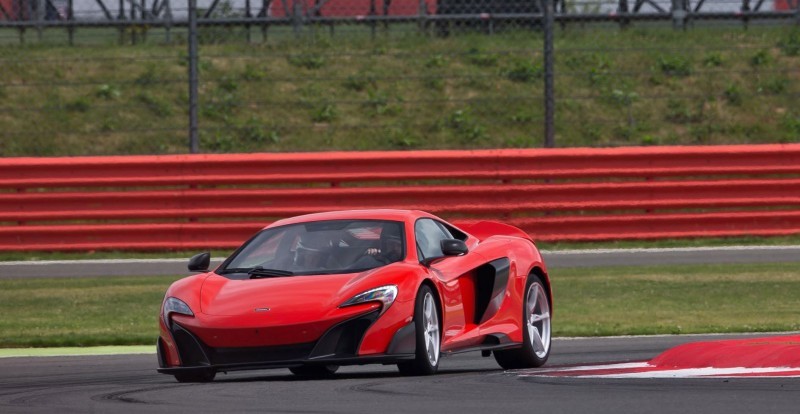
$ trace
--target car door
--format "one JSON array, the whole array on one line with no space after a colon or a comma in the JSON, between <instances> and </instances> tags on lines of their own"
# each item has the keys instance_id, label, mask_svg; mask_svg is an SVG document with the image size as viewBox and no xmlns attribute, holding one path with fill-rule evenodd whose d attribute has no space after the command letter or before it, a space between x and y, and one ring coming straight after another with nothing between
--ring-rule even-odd
<instances>
[{"instance_id":1,"label":"car door","mask_svg":"<svg viewBox=\"0 0 800 414\"><path fill-rule=\"evenodd\" d=\"M442 319L442 349L447 350L455 342L459 341L461 334L475 327L472 323L474 308L475 286L473 274L473 270L485 263L486 259L474 252L469 251L466 255L445 257L432 263L428 269L437 281L440 288L443 312ZM445 225L433 219L424 218L418 220L415 224L415 236L418 255L421 262L427 258L443 256L440 241L455 238ZM461 342L459 346L465 345Z\"/></svg>"}]
</instances>

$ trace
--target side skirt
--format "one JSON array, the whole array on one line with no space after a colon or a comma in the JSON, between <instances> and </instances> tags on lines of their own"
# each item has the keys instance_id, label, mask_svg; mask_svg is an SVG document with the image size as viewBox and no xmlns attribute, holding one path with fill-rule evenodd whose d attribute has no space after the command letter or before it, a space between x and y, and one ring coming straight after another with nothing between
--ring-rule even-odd
<instances>
[{"instance_id":1,"label":"side skirt","mask_svg":"<svg viewBox=\"0 0 800 414\"><path fill-rule=\"evenodd\" d=\"M457 348L445 351L441 351L444 355L450 355L467 352L478 351L490 351L508 349L518 348L522 346L522 342L512 342L506 334L488 334L482 343L476 346L470 346L461 348Z\"/></svg>"}]
</instances>

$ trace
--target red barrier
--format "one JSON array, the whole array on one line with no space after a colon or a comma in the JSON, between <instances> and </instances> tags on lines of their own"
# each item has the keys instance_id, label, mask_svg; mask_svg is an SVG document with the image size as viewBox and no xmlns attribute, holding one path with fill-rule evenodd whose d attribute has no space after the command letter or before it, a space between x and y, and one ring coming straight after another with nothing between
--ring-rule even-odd
<instances>
[{"instance_id":1,"label":"red barrier","mask_svg":"<svg viewBox=\"0 0 800 414\"><path fill-rule=\"evenodd\" d=\"M800 234L800 144L700 147L658 147L453 151L365 152L46 158L0 158L0 224L0 250L175 249L232 248L273 219L324 210L366 208L402 208L427 210L453 220L497 219L520 226L539 240L597 240L788 234Z\"/></svg>"},{"instance_id":2,"label":"red barrier","mask_svg":"<svg viewBox=\"0 0 800 414\"><path fill-rule=\"evenodd\" d=\"M688 147L644 147L461 151L361 152L235 154L42 158L7 158L0 161L0 188L27 188L196 185L318 183L437 180L444 179L491 180L560 179L623 177L637 178L658 177L735 175L800 174L800 145L781 145Z\"/></svg>"},{"instance_id":3,"label":"red barrier","mask_svg":"<svg viewBox=\"0 0 800 414\"><path fill-rule=\"evenodd\" d=\"M275 218L331 210L392 207L403 209L419 209L441 214L510 214L518 212L597 210L713 208L800 206L800 179L779 180L741 180L561 184L505 185L323 188L192 190L118 192L60 192L8 194L0 199L0 221L38 221L103 219L208 218L248 217Z\"/></svg>"}]
</instances>

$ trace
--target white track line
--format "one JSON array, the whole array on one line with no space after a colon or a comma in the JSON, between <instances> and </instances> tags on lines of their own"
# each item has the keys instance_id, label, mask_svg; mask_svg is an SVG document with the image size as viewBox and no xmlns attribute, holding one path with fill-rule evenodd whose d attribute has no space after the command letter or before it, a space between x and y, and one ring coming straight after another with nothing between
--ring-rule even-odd
<instances>
[{"instance_id":1,"label":"white track line","mask_svg":"<svg viewBox=\"0 0 800 414\"><path fill-rule=\"evenodd\" d=\"M518 371L519 377L547 377L570 378L610 378L619 379L634 378L638 379L673 378L747 378L751 377L770 378L800 377L800 368L782 367L748 368L743 367L723 368L706 367L702 368L668 369L655 367L646 362L630 363L582 366ZM604 373L593 373L597 371L609 371ZM768 375L770 374L782 374L780 375Z\"/></svg>"}]
</instances>

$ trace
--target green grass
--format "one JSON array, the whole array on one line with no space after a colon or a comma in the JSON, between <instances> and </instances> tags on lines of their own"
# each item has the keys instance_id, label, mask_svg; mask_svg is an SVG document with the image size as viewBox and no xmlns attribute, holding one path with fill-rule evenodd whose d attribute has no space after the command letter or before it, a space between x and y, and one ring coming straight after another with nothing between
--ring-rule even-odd
<instances>
[{"instance_id":1,"label":"green grass","mask_svg":"<svg viewBox=\"0 0 800 414\"><path fill-rule=\"evenodd\" d=\"M0 313L4 314L0 322L0 347L84 346L153 344L157 334L157 323L160 305L167 287L179 277L110 277L106 278L18 279L0 281Z\"/></svg>"},{"instance_id":2,"label":"green grass","mask_svg":"<svg viewBox=\"0 0 800 414\"><path fill-rule=\"evenodd\" d=\"M601 335L789 331L800 330L797 308L800 303L800 263L789 264L626 267L553 269L551 273L555 292L554 334L558 336L592 336ZM157 334L157 318L164 291L176 277L110 277L105 278L47 279L22 279L0 280L0 347L32 347L118 345L151 345Z\"/></svg>"},{"instance_id":3,"label":"green grass","mask_svg":"<svg viewBox=\"0 0 800 414\"><path fill-rule=\"evenodd\" d=\"M203 152L536 147L542 144L542 34L536 31L507 29L497 34L461 33L445 38L418 33L413 26L395 27L372 38L368 28L306 29L297 37L273 28L267 41L245 42L244 30L204 30L200 52L200 139ZM570 25L556 33L557 146L592 146L800 142L800 111L795 104L800 88L800 56L796 52L800 30L789 26L696 26L684 32L657 25L640 25L624 31L613 25ZM187 152L187 66L185 35L176 30L169 44L160 31L152 30L143 44L119 46L117 31L78 29L76 45L67 48L63 29L51 29L40 44L32 34L19 46L15 31L0 31L0 94L1 156L161 153ZM129 43L131 31L122 34Z\"/></svg>"},{"instance_id":4,"label":"green grass","mask_svg":"<svg viewBox=\"0 0 800 414\"><path fill-rule=\"evenodd\" d=\"M800 263L789 264L673 266L631 267L578 269L554 269L551 274L555 292L554 334L558 336L583 336L606 335L714 333L739 332L800 331L797 309L800 304Z\"/></svg>"}]
</instances>

